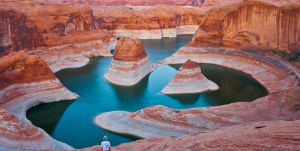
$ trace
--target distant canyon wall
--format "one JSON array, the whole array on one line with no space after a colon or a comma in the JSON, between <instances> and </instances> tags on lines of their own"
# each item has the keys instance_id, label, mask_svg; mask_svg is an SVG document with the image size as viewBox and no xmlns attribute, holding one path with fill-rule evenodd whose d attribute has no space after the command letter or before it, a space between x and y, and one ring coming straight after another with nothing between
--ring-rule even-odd
<instances>
[{"instance_id":1,"label":"distant canyon wall","mask_svg":"<svg viewBox=\"0 0 300 151\"><path fill-rule=\"evenodd\" d=\"M299 3L295 5L276 6L268 3L253 1L246 1L246 2L228 7L216 8L211 10L206 13L198 30L192 42L194 44L208 43L214 45L241 48L254 47L266 49L273 49L287 51L291 50L300 45L300 7Z\"/></svg>"},{"instance_id":2,"label":"distant canyon wall","mask_svg":"<svg viewBox=\"0 0 300 151\"><path fill-rule=\"evenodd\" d=\"M132 37L144 39L159 39L163 37L175 37L182 34L196 34L191 44L199 44L208 43L214 46L221 46L232 47L240 49L249 48L275 49L289 52L299 46L300 26L299 10L300 6L295 0L267 0L255 1L251 0L241 1L235 1L205 0L200 7L163 6L143 7L95 7L91 8L87 5L75 6L71 4L63 4L35 1L5 2L1 2L0 21L0 52L7 50L12 50L33 49L43 46L53 46L69 44L66 35L73 31L87 31L102 30L111 32L118 37ZM117 6L114 1L85 1L63 0L62 2L73 2L77 4L87 4L94 5L94 2L101 2ZM177 5L177 0L167 5ZM99 4L99 6L106 6L106 4ZM127 4L125 1L122 6Z\"/></svg>"},{"instance_id":3,"label":"distant canyon wall","mask_svg":"<svg viewBox=\"0 0 300 151\"><path fill-rule=\"evenodd\" d=\"M92 15L93 17L92 11L89 7L84 5L80 7L76 7L73 5L65 4L43 3L36 3L29 1L22 1L20 2L0 2L0 52L9 49L14 50L31 49L42 46L51 46L58 45L62 43L62 41L58 40L72 30L89 31L94 29Z\"/></svg>"}]
</instances>

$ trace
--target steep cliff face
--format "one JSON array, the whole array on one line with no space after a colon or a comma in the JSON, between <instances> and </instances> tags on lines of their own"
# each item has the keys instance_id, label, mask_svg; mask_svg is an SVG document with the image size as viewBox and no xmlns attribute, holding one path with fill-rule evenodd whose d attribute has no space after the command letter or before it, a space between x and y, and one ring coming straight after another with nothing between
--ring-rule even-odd
<instances>
[{"instance_id":1,"label":"steep cliff face","mask_svg":"<svg viewBox=\"0 0 300 151\"><path fill-rule=\"evenodd\" d=\"M256 1L245 1L245 2L231 6L216 8L207 12L192 42L194 44L208 43L217 46L226 46L238 48L256 47L266 49L277 49L285 51L289 51L300 44L300 15L299 17L300 7L299 3L292 5L276 6L272 4Z\"/></svg>"},{"instance_id":2,"label":"steep cliff face","mask_svg":"<svg viewBox=\"0 0 300 151\"><path fill-rule=\"evenodd\" d=\"M49 46L58 45L60 37L64 36L73 30L85 30L85 31L94 29L92 16L92 11L89 7L84 5L79 7L74 6L69 4L60 4L48 3L32 1L0 1L0 31L0 51L8 50L9 49L13 50L30 49L35 48L41 46Z\"/></svg>"},{"instance_id":3,"label":"steep cliff face","mask_svg":"<svg viewBox=\"0 0 300 151\"><path fill-rule=\"evenodd\" d=\"M202 12L199 10L192 8L169 7L165 7L161 6L162 7L153 7L141 9L121 8L102 8L100 9L94 8L94 14L96 18L95 21L95 25L97 29L113 30L117 29L140 30L159 29L163 29L176 28L176 26L185 25L199 25L201 20Z\"/></svg>"},{"instance_id":4,"label":"steep cliff face","mask_svg":"<svg viewBox=\"0 0 300 151\"><path fill-rule=\"evenodd\" d=\"M105 79L112 83L117 85L130 86L137 84L138 82L148 74L153 71L158 67L158 65L154 65L149 59L145 51L142 43L140 39L122 38L120 38L118 42L109 68L106 74L104 75Z\"/></svg>"},{"instance_id":5,"label":"steep cliff face","mask_svg":"<svg viewBox=\"0 0 300 151\"><path fill-rule=\"evenodd\" d=\"M77 4L87 4L97 6L138 6L145 6L164 5L183 6L189 5L187 6L198 6L202 5L205 1L206 0L179 0L181 1L175 0L163 0L165 1L157 0L150 0L152 1L146 0L105 0L100 0L102 1L96 0L58 0L61 2L73 2Z\"/></svg>"}]
</instances>

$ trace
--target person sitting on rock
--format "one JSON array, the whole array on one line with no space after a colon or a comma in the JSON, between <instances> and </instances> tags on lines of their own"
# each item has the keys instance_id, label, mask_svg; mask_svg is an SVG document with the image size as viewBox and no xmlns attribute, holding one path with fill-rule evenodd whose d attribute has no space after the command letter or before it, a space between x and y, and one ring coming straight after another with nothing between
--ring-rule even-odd
<instances>
[{"instance_id":1,"label":"person sitting on rock","mask_svg":"<svg viewBox=\"0 0 300 151\"><path fill-rule=\"evenodd\" d=\"M109 141L108 142L108 138L109 137L105 136L103 138L103 142L102 140L101 145L103 151L111 151L111 145Z\"/></svg>"}]
</instances>

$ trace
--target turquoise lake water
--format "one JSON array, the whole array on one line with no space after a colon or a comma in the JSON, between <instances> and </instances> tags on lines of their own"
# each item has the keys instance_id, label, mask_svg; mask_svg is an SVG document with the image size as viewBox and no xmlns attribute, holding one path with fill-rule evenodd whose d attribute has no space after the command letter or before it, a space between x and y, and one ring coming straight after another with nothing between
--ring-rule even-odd
<instances>
[{"instance_id":1,"label":"turquoise lake water","mask_svg":"<svg viewBox=\"0 0 300 151\"><path fill-rule=\"evenodd\" d=\"M200 107L223 105L233 102L248 101L267 95L267 90L248 75L238 71L216 65L204 64L200 64L202 72L206 77L219 85L220 89L217 91L209 92L193 95L187 95L167 96L159 93L168 83L176 73L180 65L171 66L165 65L150 74L135 86L131 87L123 87L112 85L103 78L108 69L112 58L96 57L98 58L92 58L89 64L81 68L71 69L67 69L60 71L56 74L60 81L70 90L76 93L81 97L76 100L70 101L62 101L53 103L41 104L32 108L27 111L27 117L35 125L43 129L54 138L58 140L66 143L76 148L82 148L100 144L104 135L108 136L110 141L113 146L132 141L138 139L134 137L115 134L104 130L94 124L93 120L99 113L120 110L132 112L154 105L162 105L173 108L182 109ZM142 40L149 58L154 63L167 57L192 40L192 35L183 35L176 38L169 38L158 40Z\"/></svg>"}]
</instances>

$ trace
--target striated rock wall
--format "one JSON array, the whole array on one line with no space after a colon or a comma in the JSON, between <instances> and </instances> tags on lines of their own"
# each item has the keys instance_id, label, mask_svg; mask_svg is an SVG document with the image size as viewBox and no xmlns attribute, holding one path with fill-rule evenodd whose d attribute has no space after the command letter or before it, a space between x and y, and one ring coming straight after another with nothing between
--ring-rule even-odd
<instances>
[{"instance_id":1,"label":"striated rock wall","mask_svg":"<svg viewBox=\"0 0 300 151\"><path fill-rule=\"evenodd\" d=\"M112 59L111 64L106 74L104 75L105 79L114 84L118 85L129 86L133 85L137 83L148 74L154 70L159 66L155 65L149 60L145 51L142 43L140 39L122 38L120 38L118 42Z\"/></svg>"},{"instance_id":2,"label":"striated rock wall","mask_svg":"<svg viewBox=\"0 0 300 151\"><path fill-rule=\"evenodd\" d=\"M223 46L244 49L255 48L272 49L276 49L284 51L289 51L300 45L300 18L299 14L300 10L300 3L292 3L281 6L277 6L270 3L266 3L258 1L253 1L249 0L239 4L219 8L215 8L207 12L192 42L194 44L208 43L214 46Z\"/></svg>"},{"instance_id":3,"label":"striated rock wall","mask_svg":"<svg viewBox=\"0 0 300 151\"><path fill-rule=\"evenodd\" d=\"M165 86L161 92L163 94L171 95L174 94L188 94L199 93L207 91L211 91L219 89L219 87L213 82L207 79L201 72L201 70L197 62L191 61L192 60L187 60L179 69L177 73L171 80L166 87Z\"/></svg>"},{"instance_id":4,"label":"striated rock wall","mask_svg":"<svg viewBox=\"0 0 300 151\"><path fill-rule=\"evenodd\" d=\"M78 7L68 4L60 4L32 1L11 1L1 1L0 4L0 45L1 51L8 50L13 50L30 49L35 48L41 46L53 46L61 44L61 42L59 39L74 30L88 31L94 29L93 19L93 15L92 11L89 7L85 5Z\"/></svg>"},{"instance_id":5,"label":"striated rock wall","mask_svg":"<svg viewBox=\"0 0 300 151\"><path fill-rule=\"evenodd\" d=\"M0 59L0 134L0 142L1 146L22 148L29 149L73 149L70 146L55 140L42 130L33 126L26 118L26 110L32 106L41 103L54 101L76 99L78 96L64 87L45 63L38 56L30 55L22 51L17 52L13 52L6 56Z\"/></svg>"}]
</instances>

